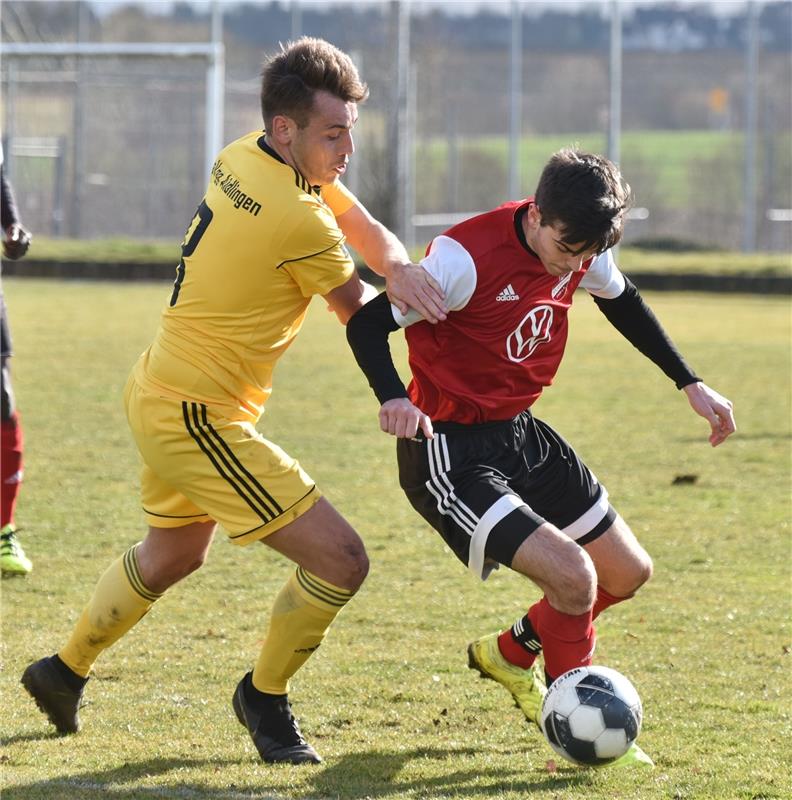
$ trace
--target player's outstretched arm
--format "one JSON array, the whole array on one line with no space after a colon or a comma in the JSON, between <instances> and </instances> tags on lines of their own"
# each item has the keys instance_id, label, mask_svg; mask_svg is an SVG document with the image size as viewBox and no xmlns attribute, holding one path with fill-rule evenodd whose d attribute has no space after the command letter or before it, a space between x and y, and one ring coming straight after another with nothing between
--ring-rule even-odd
<instances>
[{"instance_id":1,"label":"player's outstretched arm","mask_svg":"<svg viewBox=\"0 0 792 800\"><path fill-rule=\"evenodd\" d=\"M712 389L702 382L696 382L683 387L684 391L693 410L709 422L711 429L709 441L714 448L725 441L736 429L732 402Z\"/></svg>"},{"instance_id":2,"label":"player's outstretched arm","mask_svg":"<svg viewBox=\"0 0 792 800\"><path fill-rule=\"evenodd\" d=\"M419 313L423 318L433 324L446 319L448 310L438 283L421 265L412 263L408 259L404 262L393 262L386 277L386 292L391 302L405 315L411 308Z\"/></svg>"},{"instance_id":3,"label":"player's outstretched arm","mask_svg":"<svg viewBox=\"0 0 792 800\"><path fill-rule=\"evenodd\" d=\"M387 295L382 293L358 311L347 323L347 339L359 366L366 376L371 387L381 404L379 415L380 427L384 432L400 437L414 438L419 428L428 439L433 437L431 419L409 401L407 392L395 367L388 342L388 334L400 328L394 318Z\"/></svg>"},{"instance_id":4,"label":"player's outstretched arm","mask_svg":"<svg viewBox=\"0 0 792 800\"><path fill-rule=\"evenodd\" d=\"M650 307L646 304L634 284L624 276L624 288L621 294L614 298L608 299L594 295L594 302L613 326L637 349L654 363L681 389L700 380L683 358Z\"/></svg>"},{"instance_id":5,"label":"player's outstretched arm","mask_svg":"<svg viewBox=\"0 0 792 800\"><path fill-rule=\"evenodd\" d=\"M674 381L677 387L684 391L693 410L708 421L711 427L710 442L713 447L725 441L736 429L731 402L701 381L687 364L652 311L645 303L635 287L629 280L625 278L625 288L621 295L613 299L594 297L595 302L611 323L638 349L662 369L664 373Z\"/></svg>"},{"instance_id":6,"label":"player's outstretched arm","mask_svg":"<svg viewBox=\"0 0 792 800\"><path fill-rule=\"evenodd\" d=\"M363 258L367 265L378 274L385 277L387 294L391 302L405 315L410 307L428 321L434 323L445 319L448 312L440 285L422 266L411 262L406 249L394 234L372 216L359 202L336 219L349 243Z\"/></svg>"},{"instance_id":7,"label":"player's outstretched arm","mask_svg":"<svg viewBox=\"0 0 792 800\"><path fill-rule=\"evenodd\" d=\"M377 290L369 284L361 280L356 269L351 278L345 283L323 296L328 305L328 310L335 312L341 323L346 325L351 317L370 300L377 296Z\"/></svg>"}]
</instances>

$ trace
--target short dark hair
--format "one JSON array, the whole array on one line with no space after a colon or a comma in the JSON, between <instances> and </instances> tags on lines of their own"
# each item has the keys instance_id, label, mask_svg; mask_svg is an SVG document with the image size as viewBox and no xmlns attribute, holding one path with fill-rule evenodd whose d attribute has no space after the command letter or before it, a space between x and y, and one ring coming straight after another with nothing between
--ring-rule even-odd
<instances>
[{"instance_id":1,"label":"short dark hair","mask_svg":"<svg viewBox=\"0 0 792 800\"><path fill-rule=\"evenodd\" d=\"M368 96L368 88L360 79L357 69L349 56L325 40L309 37L302 37L294 42L290 42L265 65L262 74L261 105L265 128L269 129L274 116L281 114L291 117L301 127L306 127L314 102L315 91L326 90L346 102L363 102Z\"/></svg>"},{"instance_id":2,"label":"short dark hair","mask_svg":"<svg viewBox=\"0 0 792 800\"><path fill-rule=\"evenodd\" d=\"M566 148L555 153L544 168L534 198L540 214L541 226L559 224L562 232L561 240L568 245L579 245L578 252L584 252L593 248L599 253L618 244L622 236L625 216L631 202L631 190L614 163L602 156Z\"/></svg>"}]
</instances>

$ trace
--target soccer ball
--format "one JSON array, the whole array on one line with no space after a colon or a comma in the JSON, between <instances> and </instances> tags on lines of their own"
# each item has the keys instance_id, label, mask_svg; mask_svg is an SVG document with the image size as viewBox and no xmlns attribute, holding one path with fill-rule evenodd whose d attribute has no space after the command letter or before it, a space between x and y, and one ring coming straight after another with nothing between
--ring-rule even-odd
<instances>
[{"instance_id":1,"label":"soccer ball","mask_svg":"<svg viewBox=\"0 0 792 800\"><path fill-rule=\"evenodd\" d=\"M541 713L541 727L551 747L561 756L579 765L600 766L610 763L624 754L638 737L642 721L642 704L639 696L631 681L615 670L600 665L571 669L553 682L543 702Z\"/></svg>"}]
</instances>

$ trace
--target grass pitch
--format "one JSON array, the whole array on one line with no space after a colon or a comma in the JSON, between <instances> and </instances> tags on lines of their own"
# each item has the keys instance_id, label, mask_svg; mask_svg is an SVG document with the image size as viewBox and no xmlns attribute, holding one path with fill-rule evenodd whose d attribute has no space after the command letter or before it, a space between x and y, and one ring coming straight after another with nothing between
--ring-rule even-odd
<instances>
[{"instance_id":1,"label":"grass pitch","mask_svg":"<svg viewBox=\"0 0 792 800\"><path fill-rule=\"evenodd\" d=\"M230 708L231 692L256 655L272 598L291 567L264 547L237 548L218 535L206 567L170 592L133 631L100 659L81 714L85 729L75 737L57 738L17 682L25 665L61 645L104 567L142 534L135 451L124 422L120 394L128 369L154 332L168 286L5 280L16 349L15 384L26 432L26 479L18 510L18 525L35 570L28 578L2 581L2 791L7 800L130 798L302 798L350 800L544 798L713 800L792 797L790 770L790 316L787 298L652 294L648 299L703 379L735 401L739 434L716 451L706 444L707 425L689 410L683 396L611 328L585 295L577 298L566 362L535 410L567 436L607 486L613 501L655 558L655 577L635 600L612 609L600 621L597 661L624 671L641 692L646 716L640 743L658 762L655 770L583 770L559 761L535 731L529 729L503 689L466 669L465 645L470 639L512 623L539 594L531 584L503 569L484 584L471 578L409 507L397 486L393 442L378 431L376 402L358 373L336 320L316 303L303 332L276 372L275 391L261 430L295 454L366 540L372 563L369 579L292 686L292 699L305 733L327 759L320 767L263 767ZM673 483L680 474L695 482Z\"/></svg>"},{"instance_id":2,"label":"grass pitch","mask_svg":"<svg viewBox=\"0 0 792 800\"><path fill-rule=\"evenodd\" d=\"M706 251L671 252L660 250L643 250L625 245L620 248L620 264L627 273L642 272L684 274L697 273L709 275L788 276L792 273L792 259L787 252L729 253ZM58 239L36 236L35 243L28 258L45 261L68 262L105 263L111 276L117 265L132 263L157 263L172 264L174 276L180 255L178 242L157 240L147 241L123 239L85 240ZM416 261L423 257L425 245L416 247L412 256ZM19 268L24 269L24 261Z\"/></svg>"}]
</instances>

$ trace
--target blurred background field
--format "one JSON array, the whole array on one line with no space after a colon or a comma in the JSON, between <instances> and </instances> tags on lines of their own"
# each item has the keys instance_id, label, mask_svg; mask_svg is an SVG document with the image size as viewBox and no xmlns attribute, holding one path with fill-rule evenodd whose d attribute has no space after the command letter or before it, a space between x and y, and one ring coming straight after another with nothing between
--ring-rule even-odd
<instances>
[{"instance_id":1,"label":"blurred background field","mask_svg":"<svg viewBox=\"0 0 792 800\"><path fill-rule=\"evenodd\" d=\"M454 219L530 193L551 151L573 144L607 153L618 162L635 191L636 213L626 231L626 244L790 253L792 240L792 4L787 0L718 0L674 3L597 0L574 2L443 2L436 0L361 2L116 2L4 0L0 22L4 55L0 68L6 168L17 188L24 218L37 235L83 239L130 238L179 240L202 195L215 148L261 126L258 98L260 64L283 41L303 33L327 38L353 55L371 91L355 132L358 147L345 180L375 215L419 248ZM146 53L113 52L113 47L148 47Z\"/></svg>"},{"instance_id":2,"label":"blurred background field","mask_svg":"<svg viewBox=\"0 0 792 800\"><path fill-rule=\"evenodd\" d=\"M459 217L530 193L550 152L571 144L613 154L634 190L636 208L618 258L627 274L791 277L792 265L792 1L780 0L513 2L298 2L116 2L3 0L0 10L0 107L5 164L34 243L3 281L16 348L13 370L27 438L26 476L17 517L35 570L27 579L2 581L2 795L11 800L209 798L216 800L525 800L785 800L792 796L789 768L790 706L792 331L788 296L645 293L674 339L704 379L735 402L739 434L716 451L707 447L705 426L671 384L614 332L584 295L575 301L567 361L535 411L572 440L657 561L655 578L634 602L616 607L601 621L598 660L625 672L640 689L647 713L641 743L658 763L654 771L584 771L559 763L499 688L465 669L467 641L514 621L538 591L503 569L486 584L474 582L408 506L397 486L392 441L378 432L375 403L332 316L315 303L303 333L280 366L261 431L295 454L366 540L372 563L370 578L292 688L295 710L327 762L317 770L263 768L230 710L230 693L258 650L272 598L289 566L260 546L240 551L219 535L206 567L164 598L138 628L102 658L89 689L84 732L72 739L56 738L17 684L23 666L61 644L104 566L142 534L135 455L119 397L130 365L152 338L168 284L16 278L43 261L69 270L84 262L120 272L178 263L180 239L204 191L214 143L220 145L261 126L258 96L261 58L300 33L324 37L352 53L372 91L354 134L358 149L345 180L371 211L400 234L417 258L431 236ZM149 54L120 51L136 42Z\"/></svg>"},{"instance_id":3,"label":"blurred background field","mask_svg":"<svg viewBox=\"0 0 792 800\"><path fill-rule=\"evenodd\" d=\"M724 251L692 250L674 251L667 249L628 247L619 248L619 263L626 272L680 274L698 273L715 276L730 275L791 277L792 273L792 257L785 253L739 253ZM92 263L111 265L133 265L158 264L173 268L174 275L180 256L179 241L150 241L127 239L74 240L36 237L35 248L25 262L5 266L13 268L14 274L23 276L31 261L68 264L73 263ZM425 250L417 247L412 249L411 255L416 261L423 256Z\"/></svg>"},{"instance_id":4,"label":"blurred background field","mask_svg":"<svg viewBox=\"0 0 792 800\"><path fill-rule=\"evenodd\" d=\"M88 689L83 732L68 740L56 737L17 683L24 665L59 646L106 563L142 535L135 451L124 422L120 394L129 367L151 338L170 288L166 285L8 279L4 283L17 342L16 385L27 433L27 469L18 518L35 571L27 578L2 581L3 635L2 794L8 800L201 798L501 800L583 800L784 800L792 795L788 764L790 729L790 318L787 298L648 293L647 298L700 375L735 402L739 432L715 451L706 444L706 429L671 383L615 333L584 294L572 310L569 352L557 380L534 409L576 444L655 559L655 577L635 601L613 609L601 620L597 660L625 672L639 687L647 713L641 743L657 762L655 771L583 771L561 763L525 723L503 690L466 669L465 645L471 638L511 623L538 594L534 587L503 569L484 584L473 580L408 506L397 485L393 441L377 431L377 405L346 347L342 330L319 302L313 306L306 327L275 374L275 390L260 429L296 455L365 539L372 563L371 576L292 687L296 713L327 761L317 769L262 768L230 707L230 694L258 651L271 599L290 567L263 547L235 548L220 533L205 568L167 595L129 636L103 656ZM394 350L403 366L402 340L394 336Z\"/></svg>"}]
</instances>

